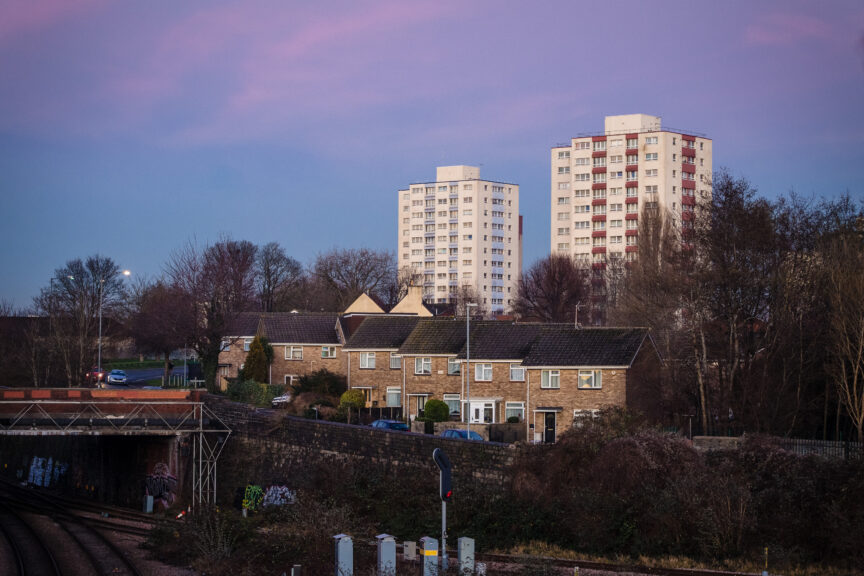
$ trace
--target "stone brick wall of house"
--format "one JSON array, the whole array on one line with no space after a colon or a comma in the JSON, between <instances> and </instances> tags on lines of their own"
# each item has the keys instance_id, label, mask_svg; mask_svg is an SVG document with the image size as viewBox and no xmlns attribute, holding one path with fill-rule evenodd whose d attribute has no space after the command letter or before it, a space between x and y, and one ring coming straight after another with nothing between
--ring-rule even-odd
<instances>
[{"instance_id":1,"label":"stone brick wall of house","mask_svg":"<svg viewBox=\"0 0 864 576\"><path fill-rule=\"evenodd\" d=\"M283 415L269 415L257 420L256 411L245 406L208 396L206 402L235 432L228 441L219 462L219 502L231 502L236 489L250 483L265 485L298 482L310 468L320 464L335 463L348 463L379 468L383 473L392 474L409 483L415 478L437 477L438 472L431 458L433 450L440 447L447 453L453 465L454 489L458 491L460 483L470 482L493 488L500 488L509 479L508 470L518 453L520 445L469 442L419 434L378 430L370 427L304 419Z\"/></svg>"},{"instance_id":2,"label":"stone brick wall of house","mask_svg":"<svg viewBox=\"0 0 864 576\"><path fill-rule=\"evenodd\" d=\"M406 394L428 394L428 398L443 400L444 394L462 394L462 378L460 374L448 375L447 370L448 358L431 356L431 374L415 374L415 357L406 355L403 359L406 375ZM408 396L407 415L417 415L417 396Z\"/></svg>"},{"instance_id":3,"label":"stone brick wall of house","mask_svg":"<svg viewBox=\"0 0 864 576\"><path fill-rule=\"evenodd\" d=\"M375 351L375 369L361 368L360 352L345 352L346 360L348 367L350 387L372 387L369 393L369 403L376 402L378 406L386 406L386 393L387 387L398 387L402 390L402 369L390 369L390 351ZM350 362L347 361L350 355Z\"/></svg>"},{"instance_id":4,"label":"stone brick wall of house","mask_svg":"<svg viewBox=\"0 0 864 576\"><path fill-rule=\"evenodd\" d=\"M560 370L560 389L541 389L542 370L538 369L527 369L530 385L530 398L526 416L531 422L533 410L539 407L562 407L562 411L556 414L556 437L572 426L574 410L594 410L611 405L626 406L626 369L602 370L602 387L598 389L579 389L578 384L579 369ZM539 432L543 429L542 420L538 417L534 431Z\"/></svg>"},{"instance_id":5,"label":"stone brick wall of house","mask_svg":"<svg viewBox=\"0 0 864 576\"><path fill-rule=\"evenodd\" d=\"M278 344L273 344L274 356L271 368L272 384L284 384L286 375L300 376L324 368L336 374L346 374L341 346L335 345L335 358L322 358L322 347L309 345L294 345L302 348L302 360L296 360L286 359L286 346L289 350L288 354L290 357L290 345ZM220 352L219 365L231 364L229 366L220 368L220 381L223 389L225 385L225 378L237 378L240 368L245 362L248 352L244 350L244 339L239 339L231 342L229 350Z\"/></svg>"}]
</instances>

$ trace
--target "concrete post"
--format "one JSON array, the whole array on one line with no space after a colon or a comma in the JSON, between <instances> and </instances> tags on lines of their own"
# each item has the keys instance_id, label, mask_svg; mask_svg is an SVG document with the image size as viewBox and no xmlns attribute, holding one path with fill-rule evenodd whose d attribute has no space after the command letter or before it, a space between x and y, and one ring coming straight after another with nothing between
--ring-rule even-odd
<instances>
[{"instance_id":1,"label":"concrete post","mask_svg":"<svg viewBox=\"0 0 864 576\"><path fill-rule=\"evenodd\" d=\"M438 576L438 540L430 537L423 537L421 539L423 572L423 576Z\"/></svg>"},{"instance_id":2,"label":"concrete post","mask_svg":"<svg viewBox=\"0 0 864 576\"><path fill-rule=\"evenodd\" d=\"M350 536L343 534L334 535L335 545L335 576L353 576L353 542Z\"/></svg>"},{"instance_id":3,"label":"concrete post","mask_svg":"<svg viewBox=\"0 0 864 576\"><path fill-rule=\"evenodd\" d=\"M403 541L403 559L406 561L415 561L417 552L416 545L416 541Z\"/></svg>"},{"instance_id":4,"label":"concrete post","mask_svg":"<svg viewBox=\"0 0 864 576\"><path fill-rule=\"evenodd\" d=\"M474 539L466 537L460 537L458 540L458 564L459 574L473 574L475 570L475 546Z\"/></svg>"},{"instance_id":5,"label":"concrete post","mask_svg":"<svg viewBox=\"0 0 864 576\"><path fill-rule=\"evenodd\" d=\"M395 576L396 572L396 545L395 538L387 534L381 534L376 536L377 544L377 572L378 576Z\"/></svg>"}]
</instances>

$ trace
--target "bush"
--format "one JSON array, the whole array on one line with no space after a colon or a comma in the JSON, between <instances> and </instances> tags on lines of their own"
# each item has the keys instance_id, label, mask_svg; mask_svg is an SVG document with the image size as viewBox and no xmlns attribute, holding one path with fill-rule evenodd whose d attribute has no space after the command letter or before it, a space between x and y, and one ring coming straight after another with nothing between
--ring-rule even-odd
<instances>
[{"instance_id":1,"label":"bush","mask_svg":"<svg viewBox=\"0 0 864 576\"><path fill-rule=\"evenodd\" d=\"M254 404L260 406L268 406L274 396L271 394L271 387L264 383L257 382L253 380L238 380L229 381L227 389L227 394L228 398L234 401Z\"/></svg>"},{"instance_id":2,"label":"bush","mask_svg":"<svg viewBox=\"0 0 864 576\"><path fill-rule=\"evenodd\" d=\"M343 393L340 399L339 410L347 412L347 420L350 424L351 418L351 411L362 409L365 405L365 397L362 391L357 389L352 389Z\"/></svg>"},{"instance_id":3,"label":"bush","mask_svg":"<svg viewBox=\"0 0 864 576\"><path fill-rule=\"evenodd\" d=\"M298 380L297 384L293 385L293 390L296 395L307 393L313 393L331 396L338 396L344 393L347 389L347 382L345 377L333 373L326 369L323 369L301 376Z\"/></svg>"},{"instance_id":4,"label":"bush","mask_svg":"<svg viewBox=\"0 0 864 576\"><path fill-rule=\"evenodd\" d=\"M520 422L520 418L517 416L511 416L507 418L507 423L513 424L517 424Z\"/></svg>"},{"instance_id":5,"label":"bush","mask_svg":"<svg viewBox=\"0 0 864 576\"><path fill-rule=\"evenodd\" d=\"M434 398L427 400L424 409L424 420L432 422L443 422L449 420L450 413L449 406L442 401Z\"/></svg>"},{"instance_id":6,"label":"bush","mask_svg":"<svg viewBox=\"0 0 864 576\"><path fill-rule=\"evenodd\" d=\"M266 349L269 345L264 338L257 336L252 341L244 364L243 373L243 379L247 379L254 380L258 382L264 382L268 380L268 371L272 354L272 348L271 346L269 356Z\"/></svg>"}]
</instances>

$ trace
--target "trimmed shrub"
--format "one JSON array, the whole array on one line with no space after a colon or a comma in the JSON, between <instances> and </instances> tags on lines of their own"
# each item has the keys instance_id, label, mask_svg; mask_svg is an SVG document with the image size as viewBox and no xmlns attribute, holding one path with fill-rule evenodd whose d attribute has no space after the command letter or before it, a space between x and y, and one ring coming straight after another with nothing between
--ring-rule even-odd
<instances>
[{"instance_id":1,"label":"trimmed shrub","mask_svg":"<svg viewBox=\"0 0 864 576\"><path fill-rule=\"evenodd\" d=\"M424 409L424 420L431 422L443 422L449 420L450 413L449 406L442 401L434 398L427 400Z\"/></svg>"}]
</instances>

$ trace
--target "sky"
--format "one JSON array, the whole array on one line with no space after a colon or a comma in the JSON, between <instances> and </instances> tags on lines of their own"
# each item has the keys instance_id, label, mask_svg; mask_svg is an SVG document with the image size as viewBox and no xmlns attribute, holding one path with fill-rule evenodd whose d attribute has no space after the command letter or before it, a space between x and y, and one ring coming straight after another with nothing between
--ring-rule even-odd
<instances>
[{"instance_id":1,"label":"sky","mask_svg":"<svg viewBox=\"0 0 864 576\"><path fill-rule=\"evenodd\" d=\"M226 236L262 244L275 240L303 264L330 248L365 247L396 252L397 244L397 191L412 182L434 180L436 165L480 165L482 178L520 184L525 265L549 253L550 148L584 132L602 133L605 115L643 113L663 117L663 127L712 137L715 168L726 167L770 198L792 191L805 195L864 198L864 4L860 0L800 1L491 1L409 0L302 2L275 0L218 1L0 0L0 295L0 299L24 308L66 261L101 253L138 277L156 278L172 253L192 241L202 246Z\"/></svg>"}]
</instances>

